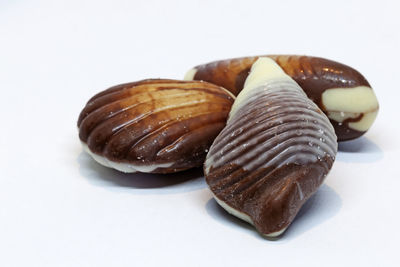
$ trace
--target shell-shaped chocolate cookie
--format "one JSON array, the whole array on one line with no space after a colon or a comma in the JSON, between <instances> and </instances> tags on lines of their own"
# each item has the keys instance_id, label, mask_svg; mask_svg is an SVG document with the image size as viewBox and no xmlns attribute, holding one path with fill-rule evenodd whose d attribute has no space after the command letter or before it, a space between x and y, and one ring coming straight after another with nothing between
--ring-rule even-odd
<instances>
[{"instance_id":1,"label":"shell-shaped chocolate cookie","mask_svg":"<svg viewBox=\"0 0 400 267\"><path fill-rule=\"evenodd\" d=\"M136 172L167 173L179 171L202 165L209 147L214 139L225 125L234 97L231 93L223 88L206 82L192 81L183 81L160 79L151 79L137 82L119 85L108 89L92 97L82 111L78 120L79 136L84 148L97 161L103 165L125 172Z\"/></svg>"},{"instance_id":2,"label":"shell-shaped chocolate cookie","mask_svg":"<svg viewBox=\"0 0 400 267\"><path fill-rule=\"evenodd\" d=\"M207 156L204 167L206 180L218 203L230 213L254 225L261 234L271 237L278 236L288 227L303 204L319 187L328 173L334 161L337 150L336 136L333 128L325 114L308 98L298 84L285 74L279 66L272 60L268 58L259 58L253 66L244 88L233 104L226 127L222 130L213 143Z\"/></svg>"},{"instance_id":3,"label":"shell-shaped chocolate cookie","mask_svg":"<svg viewBox=\"0 0 400 267\"><path fill-rule=\"evenodd\" d=\"M379 107L377 99L369 83L360 72L346 65L330 60L317 57L293 55L269 55L284 71L288 75L297 82L311 100L313 100L328 117L334 127L339 141L344 141L360 137L370 128L376 118ZM252 64L259 58L259 56L250 57L236 58L217 61L206 64L200 65L190 70L185 77L185 79L203 80L209 82L222 86L236 95L243 89L244 82L248 75Z\"/></svg>"}]
</instances>

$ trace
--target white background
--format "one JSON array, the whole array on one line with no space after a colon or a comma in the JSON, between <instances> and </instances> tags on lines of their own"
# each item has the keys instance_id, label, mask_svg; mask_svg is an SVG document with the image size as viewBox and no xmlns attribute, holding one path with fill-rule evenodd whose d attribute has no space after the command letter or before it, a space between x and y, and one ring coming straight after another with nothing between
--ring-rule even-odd
<instances>
[{"instance_id":1,"label":"white background","mask_svg":"<svg viewBox=\"0 0 400 267\"><path fill-rule=\"evenodd\" d=\"M399 64L400 26L398 1L135 1L14 1L0 0L0 7L0 235L0 266L276 266L400 266L398 254L400 186ZM277 241L269 241L262 238L248 225L228 215L216 204L198 170L169 176L132 174L126 175L100 166L82 151L77 135L76 122L80 111L92 95L115 84L147 78L182 78L187 68L216 59L270 53L306 54L330 58L354 67L365 75L375 90L381 106L377 120L370 131L361 139L341 145L335 164L325 183L304 208L283 237Z\"/></svg>"}]
</instances>

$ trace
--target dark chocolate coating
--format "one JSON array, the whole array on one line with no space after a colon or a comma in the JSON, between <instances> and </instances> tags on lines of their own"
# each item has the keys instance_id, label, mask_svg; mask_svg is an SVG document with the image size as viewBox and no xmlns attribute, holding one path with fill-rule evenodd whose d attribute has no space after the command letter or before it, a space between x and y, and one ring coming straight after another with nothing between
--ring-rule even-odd
<instances>
[{"instance_id":1,"label":"dark chocolate coating","mask_svg":"<svg viewBox=\"0 0 400 267\"><path fill-rule=\"evenodd\" d=\"M324 91L331 88L351 88L359 86L370 86L367 80L356 70L346 65L330 60L318 57L291 55L266 55L274 60L293 79L300 85L310 99L314 101L325 114L326 110L321 101L321 96ZM254 56L217 61L195 67L197 71L193 79L207 81L221 86L227 89L236 95L243 89L244 82L248 75L252 65L260 56ZM344 121L340 126L336 121L331 120L336 132L339 141L344 141L360 137L366 132L357 131L348 127L348 121ZM358 121L353 119L352 122Z\"/></svg>"},{"instance_id":2,"label":"dark chocolate coating","mask_svg":"<svg viewBox=\"0 0 400 267\"><path fill-rule=\"evenodd\" d=\"M207 156L204 168L207 183L216 197L232 208L249 216L260 233L266 235L278 232L287 227L293 220L300 208L322 183L332 166L337 150L337 143L334 130L328 119L314 103L308 99L297 85L298 90L292 90L294 82L267 85L279 89L275 90L264 89L258 94L249 96L247 101L229 118L227 125L216 138Z\"/></svg>"},{"instance_id":3,"label":"dark chocolate coating","mask_svg":"<svg viewBox=\"0 0 400 267\"><path fill-rule=\"evenodd\" d=\"M79 135L81 141L87 144L91 152L104 157L113 162L132 164L136 166L151 166L155 164L171 164L171 166L154 169L152 173L167 173L179 171L202 165L209 147L214 139L224 126L234 98L229 92L218 86L205 82L153 79L119 85L108 89L92 97L82 111L78 119Z\"/></svg>"}]
</instances>

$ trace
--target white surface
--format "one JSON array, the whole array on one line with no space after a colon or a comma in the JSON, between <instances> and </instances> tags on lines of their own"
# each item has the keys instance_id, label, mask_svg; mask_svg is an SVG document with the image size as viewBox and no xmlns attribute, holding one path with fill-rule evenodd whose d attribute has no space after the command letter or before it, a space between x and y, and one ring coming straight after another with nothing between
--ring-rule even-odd
<instances>
[{"instance_id":1,"label":"white surface","mask_svg":"<svg viewBox=\"0 0 400 267\"><path fill-rule=\"evenodd\" d=\"M398 249L399 232L400 174L399 162L400 144L398 69L400 40L399 31L398 1L292 1L241 1L230 5L228 1L109 1L20 1L0 1L0 80L2 121L0 135L0 266L258 266L399 266ZM274 242L263 239L249 226L227 214L215 203L202 178L184 181L188 173L168 177L137 174L123 174L100 166L82 151L76 131L76 120L86 101L97 92L115 84L146 78L182 78L189 67L216 59L267 53L296 53L322 56L348 64L360 70L371 83L380 102L380 112L371 130L362 139L341 146L335 165L325 184L305 207L282 238Z\"/></svg>"}]
</instances>

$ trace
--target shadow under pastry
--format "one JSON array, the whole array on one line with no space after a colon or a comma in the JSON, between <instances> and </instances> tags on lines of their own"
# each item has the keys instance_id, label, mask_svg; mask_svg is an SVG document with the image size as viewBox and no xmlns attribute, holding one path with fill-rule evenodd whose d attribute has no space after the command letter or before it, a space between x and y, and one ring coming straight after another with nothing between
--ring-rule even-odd
<instances>
[{"instance_id":1,"label":"shadow under pastry","mask_svg":"<svg viewBox=\"0 0 400 267\"><path fill-rule=\"evenodd\" d=\"M364 136L354 140L343 142L338 143L338 152L336 158L339 162L358 163L368 163L375 162L380 160L384 158L384 153L380 147L376 144Z\"/></svg>"}]
</instances>

